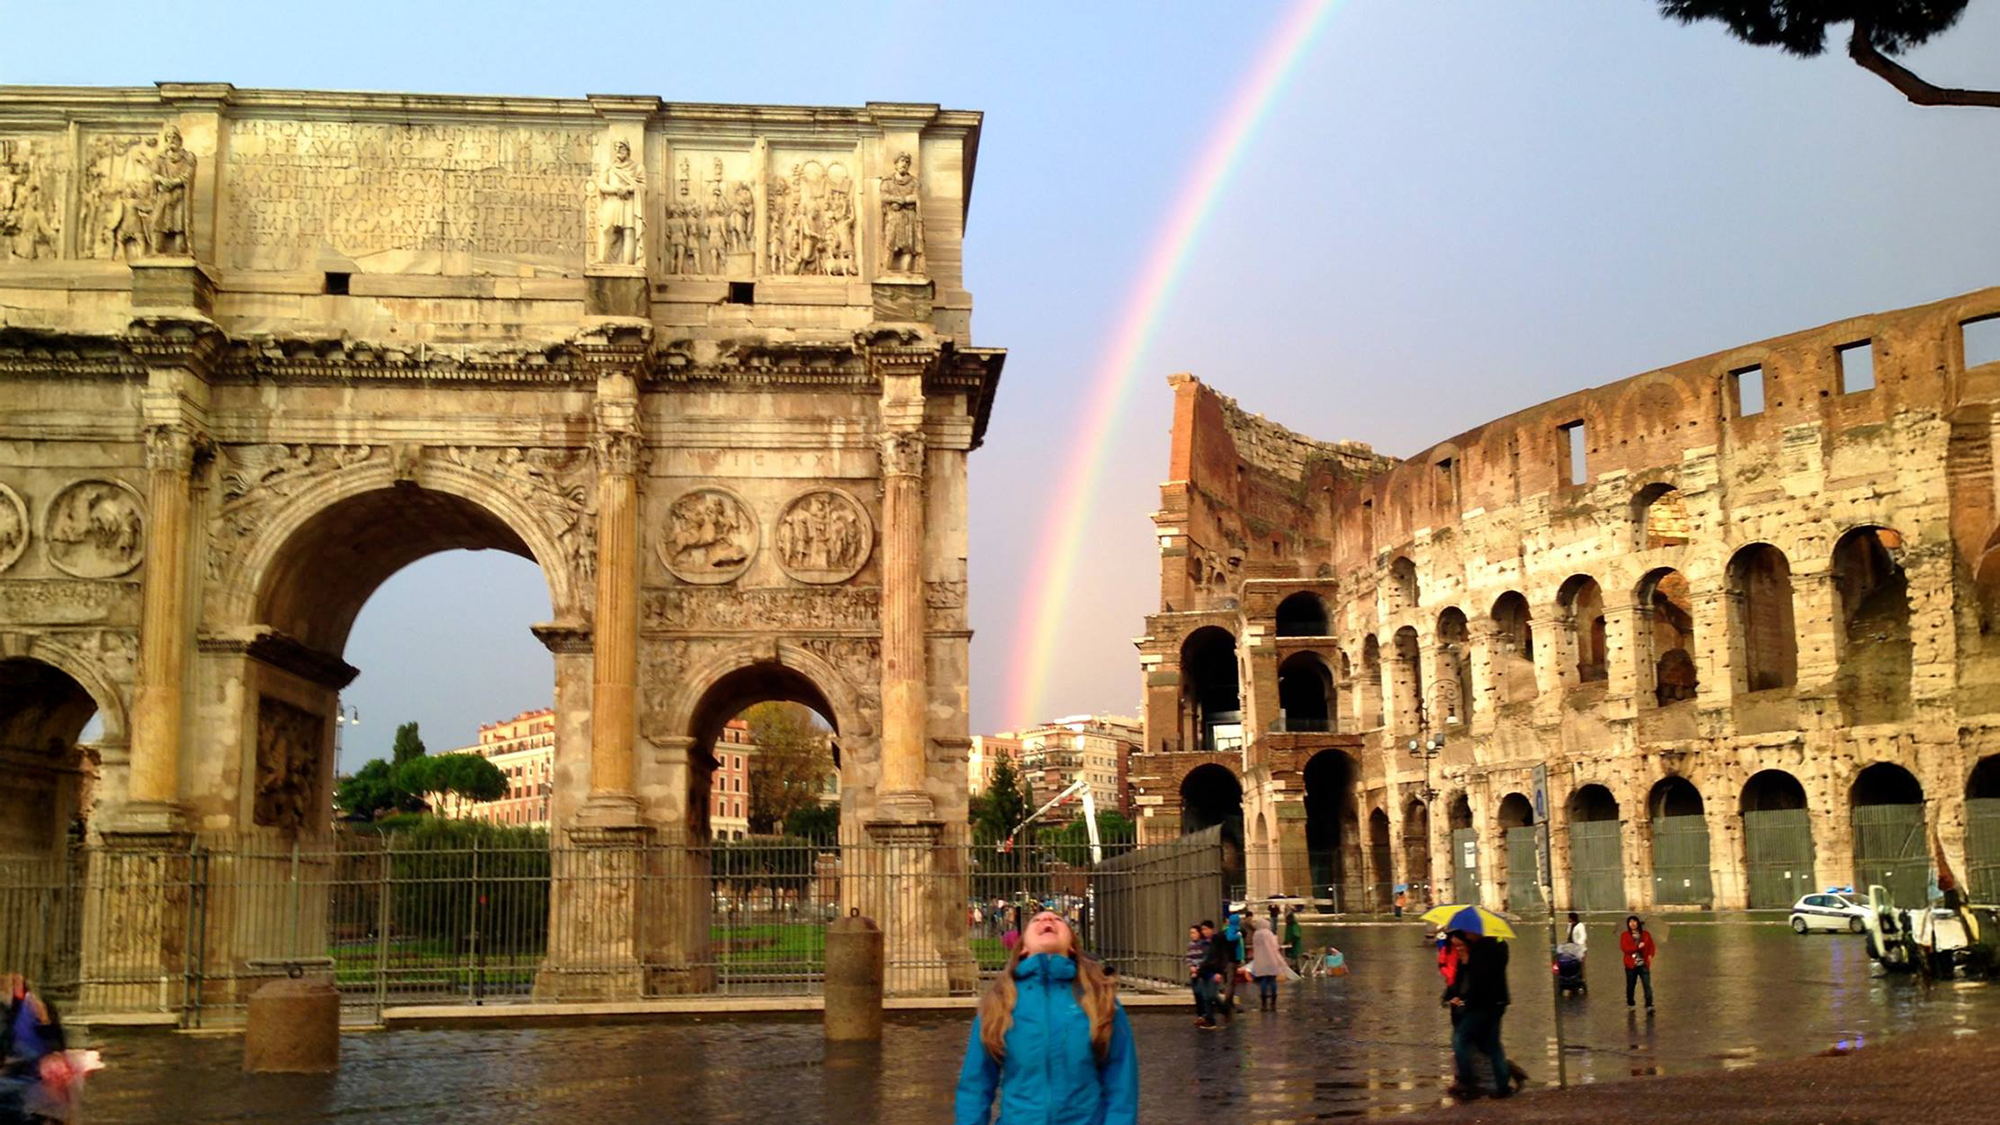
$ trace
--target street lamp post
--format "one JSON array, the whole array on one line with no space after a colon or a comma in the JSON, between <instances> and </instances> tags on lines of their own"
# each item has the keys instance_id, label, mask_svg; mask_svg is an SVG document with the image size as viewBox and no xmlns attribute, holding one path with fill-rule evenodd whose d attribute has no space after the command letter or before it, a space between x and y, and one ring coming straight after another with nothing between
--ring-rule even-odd
<instances>
[{"instance_id":1,"label":"street lamp post","mask_svg":"<svg viewBox=\"0 0 2000 1125\"><path fill-rule=\"evenodd\" d=\"M1416 701L1417 734L1407 742L1407 751L1411 757L1422 761L1424 769L1424 782L1418 793L1426 812L1426 834L1430 833L1435 814L1433 804L1440 792L1431 784L1431 763L1443 754L1446 739L1442 733L1432 734L1429 727L1427 712L1423 700ZM1427 891L1435 902L1436 887L1429 885L1435 870L1426 873ZM1425 840L1425 855L1430 855L1430 841Z\"/></svg>"},{"instance_id":2,"label":"street lamp post","mask_svg":"<svg viewBox=\"0 0 2000 1125\"><path fill-rule=\"evenodd\" d=\"M344 744L343 734L345 728L358 725L358 708L351 706L342 707L337 701L335 718L336 732L336 764L338 765Z\"/></svg>"}]
</instances>

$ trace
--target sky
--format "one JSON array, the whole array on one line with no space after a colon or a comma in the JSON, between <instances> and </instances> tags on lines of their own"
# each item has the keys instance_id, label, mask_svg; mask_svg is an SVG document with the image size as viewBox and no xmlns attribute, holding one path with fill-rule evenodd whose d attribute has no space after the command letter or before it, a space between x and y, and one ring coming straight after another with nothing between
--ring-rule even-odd
<instances>
[{"instance_id":1,"label":"sky","mask_svg":"<svg viewBox=\"0 0 2000 1125\"><path fill-rule=\"evenodd\" d=\"M1916 108L1835 51L1808 61L1660 19L1649 0L1340 0L1252 137L1138 363L1138 386L1106 433L1078 432L1111 329L1209 135L1289 7L1274 3L912 3L548 5L523 3L41 4L0 0L11 40L49 48L9 51L0 82L103 85L222 80L241 86L566 96L641 92L673 100L812 104L915 100L986 113L964 255L977 343L1010 350L986 445L971 457L972 731L1081 711L1137 712L1141 687L1133 641L1158 598L1151 520L1166 467L1170 372L1190 371L1253 410L1316 438L1358 440L1399 456L1548 398L1772 335L2000 283L2000 110ZM525 627L550 616L546 587L532 564L493 551L426 558L390 579L362 611L345 656L363 672L344 697L362 719L344 735L343 769L386 751L396 722L416 720L433 749L473 742L479 725L549 702L553 664ZM1077 442L1102 441L1105 466L1059 641L1038 677L1043 716L1008 715L1004 689L1022 652L1021 607ZM1905 63L1938 84L2000 87L2000 4L1983 4ZM145 28L138 34L77 37L77 27Z\"/></svg>"}]
</instances>

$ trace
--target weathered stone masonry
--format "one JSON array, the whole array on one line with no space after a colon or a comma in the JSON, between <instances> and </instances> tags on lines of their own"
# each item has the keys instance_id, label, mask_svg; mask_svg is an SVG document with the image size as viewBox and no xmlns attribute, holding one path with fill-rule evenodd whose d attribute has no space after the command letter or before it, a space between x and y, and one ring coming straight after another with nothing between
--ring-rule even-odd
<instances>
[{"instance_id":1,"label":"weathered stone masonry","mask_svg":"<svg viewBox=\"0 0 2000 1125\"><path fill-rule=\"evenodd\" d=\"M1995 513L1994 401L2000 397L2000 362L1965 366L1963 326L2000 314L2000 290L1985 290L1922 307L1837 322L1566 396L1472 430L1403 461L1301 437L1241 409L1191 376L1176 376L1172 459L1158 514L1162 600L1139 643L1146 688L1147 753L1132 762L1148 838L1224 821L1241 833L1249 893L1314 893L1347 909L1380 909L1398 883L1424 897L1537 907L1532 826L1545 818L1553 835L1555 904L1592 909L1777 906L1822 885L1885 883L1906 902L1924 893L1937 855L1982 898L2000 898L2000 526ZM1532 808L1532 769L1548 766L1548 808Z\"/></svg>"},{"instance_id":2,"label":"weathered stone masonry","mask_svg":"<svg viewBox=\"0 0 2000 1125\"><path fill-rule=\"evenodd\" d=\"M926 846L964 842L967 668L965 471L986 426L1005 353L973 345L960 254L981 116L900 102L853 108L689 105L621 95L562 100L238 90L224 83L134 89L0 88L0 723L11 804L37 813L0 836L8 854L53 854L80 822L98 857L177 848L193 837L284 847L329 833L336 694L358 673L340 658L355 614L383 580L418 557L453 548L502 549L535 560L548 580L553 618L535 629L555 655L555 824L603 895L586 905L552 907L551 981L574 995L701 987L708 937L705 907L635 902L629 843L706 843L710 747L726 719L761 698L807 702L836 726L847 838L895 841L927 872ZM182 936L169 903L108 903L100 926L135 978L173 979ZM940 908L911 924L941 974L971 971L962 936ZM259 938L207 934L211 961ZM75 744L93 709L104 721L101 741ZM649 911L688 923L639 925Z\"/></svg>"}]
</instances>

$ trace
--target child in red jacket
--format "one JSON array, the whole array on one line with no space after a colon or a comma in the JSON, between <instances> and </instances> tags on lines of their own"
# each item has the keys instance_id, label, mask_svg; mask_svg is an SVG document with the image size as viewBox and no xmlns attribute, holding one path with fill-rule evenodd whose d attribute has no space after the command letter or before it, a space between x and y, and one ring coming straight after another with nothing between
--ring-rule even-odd
<instances>
[{"instance_id":1,"label":"child in red jacket","mask_svg":"<svg viewBox=\"0 0 2000 1125\"><path fill-rule=\"evenodd\" d=\"M1634 1006L1635 984L1643 982L1647 1013L1654 1011L1654 996L1650 973L1650 966L1656 954L1656 946L1652 935L1645 930L1643 921L1637 915L1630 915L1625 921L1625 927L1619 939L1625 971L1628 1008Z\"/></svg>"}]
</instances>

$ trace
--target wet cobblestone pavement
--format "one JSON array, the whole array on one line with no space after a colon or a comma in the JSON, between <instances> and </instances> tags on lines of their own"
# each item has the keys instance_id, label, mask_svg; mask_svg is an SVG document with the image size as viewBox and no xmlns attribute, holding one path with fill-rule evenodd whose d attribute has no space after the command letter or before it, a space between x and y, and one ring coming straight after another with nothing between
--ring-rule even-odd
<instances>
[{"instance_id":1,"label":"wet cobblestone pavement","mask_svg":"<svg viewBox=\"0 0 2000 1125\"><path fill-rule=\"evenodd\" d=\"M620 1026L379 1032L345 1036L342 1072L323 1078L242 1075L240 1039L157 1035L108 1038L103 1044L110 1069L96 1077L85 1107L91 1125L167 1122L254 1122L284 1125L585 1121L598 1125L946 1121L971 1014L953 1013L892 1020L880 1047L828 1055L816 1019L679 1021ZM1609 922L1594 926L1589 994L1565 1002L1572 1083L1745 1066L1928 1031L2000 1027L2000 987L1920 983L1876 975L1858 936L1798 937L1779 926L1681 924L1670 928L1655 968L1659 1013L1628 1012ZM1245 990L1248 1010L1226 1031L1199 1033L1180 1009L1139 1009L1132 1014L1141 1060L1142 1120L1152 1125L1216 1121L1286 1123L1413 1111L1439 1105L1450 1067L1432 957L1414 927L1369 926L1308 931L1308 941L1340 945L1354 971L1345 977L1286 986L1278 1013L1256 1012L1254 989ZM1553 1017L1538 932L1517 946L1505 1043L1539 1086L1555 1082Z\"/></svg>"}]
</instances>

